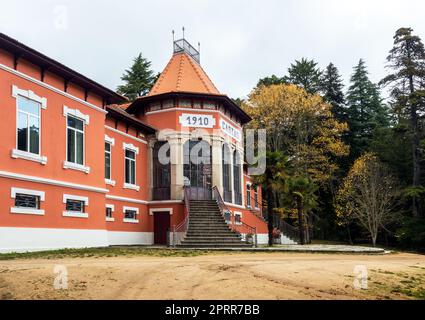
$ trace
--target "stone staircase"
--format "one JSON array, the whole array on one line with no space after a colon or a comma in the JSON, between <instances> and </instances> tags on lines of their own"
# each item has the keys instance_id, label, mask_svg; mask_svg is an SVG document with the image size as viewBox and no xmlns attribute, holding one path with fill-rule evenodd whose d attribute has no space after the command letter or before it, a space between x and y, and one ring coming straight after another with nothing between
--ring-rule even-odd
<instances>
[{"instance_id":1,"label":"stone staircase","mask_svg":"<svg viewBox=\"0 0 425 320\"><path fill-rule=\"evenodd\" d=\"M249 248L254 246L241 240L241 236L231 230L225 221L215 200L191 200L190 204L189 223L188 230L185 237L182 241L179 247L194 248Z\"/></svg>"}]
</instances>

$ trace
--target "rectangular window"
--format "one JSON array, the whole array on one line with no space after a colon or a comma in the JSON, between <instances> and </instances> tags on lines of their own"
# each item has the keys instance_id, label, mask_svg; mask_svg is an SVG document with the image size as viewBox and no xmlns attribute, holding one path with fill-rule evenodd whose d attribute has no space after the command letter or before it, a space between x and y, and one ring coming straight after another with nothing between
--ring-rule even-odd
<instances>
[{"instance_id":1,"label":"rectangular window","mask_svg":"<svg viewBox=\"0 0 425 320\"><path fill-rule=\"evenodd\" d=\"M68 199L66 201L66 211L71 212L84 213L85 211L85 202L80 200L76 200Z\"/></svg>"},{"instance_id":2,"label":"rectangular window","mask_svg":"<svg viewBox=\"0 0 425 320\"><path fill-rule=\"evenodd\" d=\"M16 194L15 199L15 207L17 208L21 208L34 209L39 210L40 208L40 196L24 194Z\"/></svg>"},{"instance_id":3,"label":"rectangular window","mask_svg":"<svg viewBox=\"0 0 425 320\"><path fill-rule=\"evenodd\" d=\"M251 208L251 185L247 185L246 190L246 204L248 208Z\"/></svg>"},{"instance_id":4,"label":"rectangular window","mask_svg":"<svg viewBox=\"0 0 425 320\"><path fill-rule=\"evenodd\" d=\"M137 211L135 210L126 209L125 212L125 219L134 220L138 219L137 218Z\"/></svg>"},{"instance_id":5,"label":"rectangular window","mask_svg":"<svg viewBox=\"0 0 425 320\"><path fill-rule=\"evenodd\" d=\"M17 127L17 149L21 151L27 152L39 155L40 153L40 121L41 105L40 103L18 95L17 102L18 100Z\"/></svg>"},{"instance_id":6,"label":"rectangular window","mask_svg":"<svg viewBox=\"0 0 425 320\"><path fill-rule=\"evenodd\" d=\"M242 223L241 216L240 214L236 214L234 215L235 219L235 224L240 224Z\"/></svg>"},{"instance_id":7,"label":"rectangular window","mask_svg":"<svg viewBox=\"0 0 425 320\"><path fill-rule=\"evenodd\" d=\"M79 164L80 165L84 165L84 121L68 115L67 118L67 161L71 163Z\"/></svg>"},{"instance_id":8,"label":"rectangular window","mask_svg":"<svg viewBox=\"0 0 425 320\"><path fill-rule=\"evenodd\" d=\"M135 185L136 183L135 175L136 173L136 160L135 162L136 157L136 153L133 151L126 149L125 152L125 182L126 184Z\"/></svg>"},{"instance_id":9,"label":"rectangular window","mask_svg":"<svg viewBox=\"0 0 425 320\"><path fill-rule=\"evenodd\" d=\"M106 210L106 218L112 218L112 209L111 207L107 207Z\"/></svg>"},{"instance_id":10,"label":"rectangular window","mask_svg":"<svg viewBox=\"0 0 425 320\"><path fill-rule=\"evenodd\" d=\"M254 192L254 196L255 208L259 208L258 197L258 189L255 189Z\"/></svg>"},{"instance_id":11,"label":"rectangular window","mask_svg":"<svg viewBox=\"0 0 425 320\"><path fill-rule=\"evenodd\" d=\"M105 142L105 179L111 180L111 143Z\"/></svg>"}]
</instances>

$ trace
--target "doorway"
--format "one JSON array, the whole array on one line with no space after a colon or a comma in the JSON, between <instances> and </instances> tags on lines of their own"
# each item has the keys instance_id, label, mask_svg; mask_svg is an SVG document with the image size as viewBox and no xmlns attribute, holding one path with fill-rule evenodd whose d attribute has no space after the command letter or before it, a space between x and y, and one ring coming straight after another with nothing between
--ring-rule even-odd
<instances>
[{"instance_id":1,"label":"doorway","mask_svg":"<svg viewBox=\"0 0 425 320\"><path fill-rule=\"evenodd\" d=\"M168 211L163 211L159 212L155 212L153 213L154 219L154 244L157 245L167 245L167 233L169 232L170 228L170 212Z\"/></svg>"}]
</instances>

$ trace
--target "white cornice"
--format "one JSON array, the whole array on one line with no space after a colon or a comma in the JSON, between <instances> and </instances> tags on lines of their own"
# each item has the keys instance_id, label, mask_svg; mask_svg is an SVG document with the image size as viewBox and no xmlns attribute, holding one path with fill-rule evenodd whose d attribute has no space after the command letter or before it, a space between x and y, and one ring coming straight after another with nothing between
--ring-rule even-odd
<instances>
[{"instance_id":1,"label":"white cornice","mask_svg":"<svg viewBox=\"0 0 425 320\"><path fill-rule=\"evenodd\" d=\"M0 65L0 69L13 74L19 77L34 83L40 86L50 90L65 97L73 100L86 106L91 108L104 114L107 114L107 111L95 105L81 99L63 91L52 86L46 83L31 77L23 73L13 69L5 65L1 64Z\"/></svg>"},{"instance_id":2,"label":"white cornice","mask_svg":"<svg viewBox=\"0 0 425 320\"><path fill-rule=\"evenodd\" d=\"M23 181L33 182L64 187L81 190L96 192L101 193L105 193L110 192L106 189L90 186L78 184L62 181L49 179L38 177L25 175L11 172L0 171L0 177L18 180Z\"/></svg>"}]
</instances>

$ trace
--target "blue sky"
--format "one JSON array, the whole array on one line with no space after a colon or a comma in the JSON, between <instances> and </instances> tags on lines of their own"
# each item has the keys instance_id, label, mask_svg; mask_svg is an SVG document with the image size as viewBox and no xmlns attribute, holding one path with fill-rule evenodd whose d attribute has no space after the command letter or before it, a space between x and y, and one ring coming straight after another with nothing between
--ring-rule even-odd
<instances>
[{"instance_id":1,"label":"blue sky","mask_svg":"<svg viewBox=\"0 0 425 320\"><path fill-rule=\"evenodd\" d=\"M259 78L272 74L283 75L291 62L302 57L314 58L323 69L331 61L338 67L347 83L353 67L361 57L365 59L373 81L379 81L385 74L385 59L392 44L392 38L396 29L402 26L409 26L425 40L425 2L418 0L280 0L243 0L164 0L150 1L122 0L118 1L106 0L61 0L22 0L2 1L0 15L0 31L7 34L107 86L114 90L120 83L120 76L139 52L152 61L154 71L162 71L172 53L172 29L176 30L176 37L181 36L181 27L185 26L187 39L195 45L200 41L202 65L221 92L233 97L245 97L256 84Z\"/></svg>"}]
</instances>

